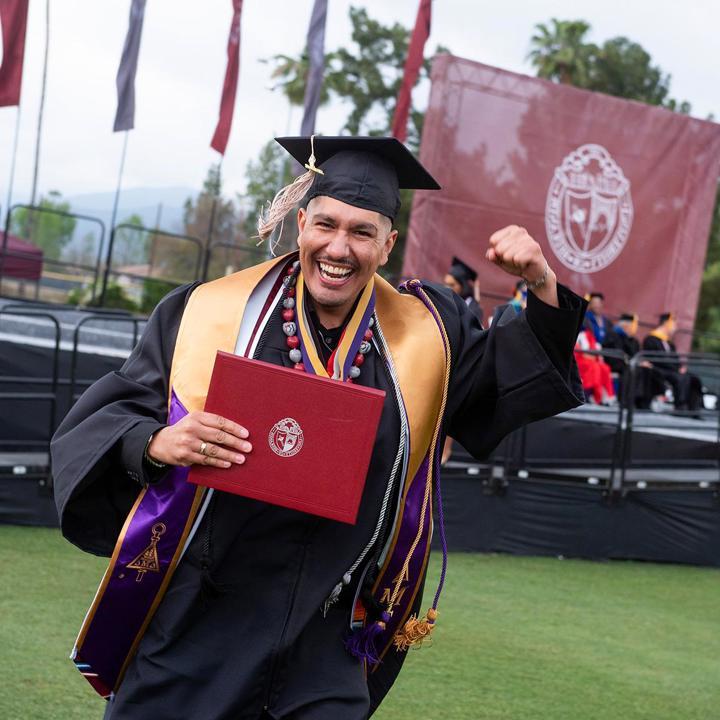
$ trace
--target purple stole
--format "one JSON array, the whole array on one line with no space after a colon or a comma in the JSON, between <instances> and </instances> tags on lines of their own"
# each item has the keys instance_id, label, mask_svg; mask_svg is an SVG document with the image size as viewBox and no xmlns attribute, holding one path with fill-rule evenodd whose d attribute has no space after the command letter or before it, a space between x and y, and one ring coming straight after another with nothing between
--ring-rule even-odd
<instances>
[{"instance_id":1,"label":"purple stole","mask_svg":"<svg viewBox=\"0 0 720 720\"><path fill-rule=\"evenodd\" d=\"M389 349L409 424L409 451L401 505L387 552L373 592L384 605L394 595L391 616L377 644L380 658L392 647L394 635L406 621L425 574L432 532L432 497L428 499L437 447L449 359L439 316L426 307L427 301L409 294L400 294L379 276L375 276L376 314ZM142 490L124 524L106 572L79 633L71 659L99 694L108 698L118 689L124 674L201 518L205 488L186 483L188 468L175 467L158 483ZM168 418L171 425L192 411L202 410L217 350L233 353L241 326L255 328L267 306L264 298L251 309L249 302L254 289L271 273L277 274L286 264L286 256L197 287L190 297L178 331L169 383Z\"/></svg>"}]
</instances>

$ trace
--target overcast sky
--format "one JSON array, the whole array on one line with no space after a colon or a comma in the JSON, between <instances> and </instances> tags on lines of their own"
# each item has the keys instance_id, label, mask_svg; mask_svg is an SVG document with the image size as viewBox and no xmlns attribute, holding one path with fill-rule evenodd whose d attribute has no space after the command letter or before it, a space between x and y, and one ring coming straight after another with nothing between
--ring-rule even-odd
<instances>
[{"instance_id":1,"label":"overcast sky","mask_svg":"<svg viewBox=\"0 0 720 720\"><path fill-rule=\"evenodd\" d=\"M720 89L717 33L720 26L720 0L502 0L434 0L432 32L425 53L441 44L460 56L513 71L534 74L526 59L534 24L551 18L588 20L592 27L591 39L597 42L622 34L640 43L672 78L671 96L692 102L693 115L704 118L711 112L720 118ZM232 0L148 0L137 74L135 129L130 132L123 187L200 186L210 164L220 157L209 146L217 118L226 60L226 47ZM67 195L115 190L124 134L111 132L116 106L115 77L127 27L130 0L58 0L51 3L49 67L39 175L39 192L56 189ZM302 50L313 0L245 0L242 14L240 79L233 126L223 166L226 193L243 192L247 163L273 134L298 133L302 109L289 113L287 102L271 88L269 67L260 61L277 53L296 54ZM12 201L27 202L30 192L41 84L46 2L30 0L17 163ZM0 108L0 204L5 211L17 108ZM372 17L386 23L398 21L412 28L419 0L368 0L363 3ZM351 42L347 0L330 0L325 48L329 50ZM337 134L345 116L340 108L320 108L317 132Z\"/></svg>"}]
</instances>

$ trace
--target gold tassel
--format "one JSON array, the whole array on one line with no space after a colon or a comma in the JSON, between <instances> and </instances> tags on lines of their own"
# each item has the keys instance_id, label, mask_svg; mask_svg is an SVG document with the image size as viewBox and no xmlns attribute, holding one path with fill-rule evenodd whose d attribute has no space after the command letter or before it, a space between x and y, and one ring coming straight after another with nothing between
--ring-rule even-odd
<instances>
[{"instance_id":1,"label":"gold tassel","mask_svg":"<svg viewBox=\"0 0 720 720\"><path fill-rule=\"evenodd\" d=\"M402 630L398 631L393 638L393 643L398 651L405 651L414 646L418 647L430 637L435 625L438 613L434 608L430 608L423 619L419 620L415 615L411 616L406 622Z\"/></svg>"}]
</instances>

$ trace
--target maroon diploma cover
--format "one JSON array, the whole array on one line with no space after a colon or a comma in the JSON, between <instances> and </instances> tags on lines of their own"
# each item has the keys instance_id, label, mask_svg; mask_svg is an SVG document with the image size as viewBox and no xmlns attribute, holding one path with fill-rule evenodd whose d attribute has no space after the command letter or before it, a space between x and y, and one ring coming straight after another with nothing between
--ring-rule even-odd
<instances>
[{"instance_id":1,"label":"maroon diploma cover","mask_svg":"<svg viewBox=\"0 0 720 720\"><path fill-rule=\"evenodd\" d=\"M218 351L204 410L234 420L249 430L253 450L247 454L245 463L227 469L193 464L188 478L190 482L351 524L355 523L382 409L385 393L379 390L333 380Z\"/></svg>"}]
</instances>

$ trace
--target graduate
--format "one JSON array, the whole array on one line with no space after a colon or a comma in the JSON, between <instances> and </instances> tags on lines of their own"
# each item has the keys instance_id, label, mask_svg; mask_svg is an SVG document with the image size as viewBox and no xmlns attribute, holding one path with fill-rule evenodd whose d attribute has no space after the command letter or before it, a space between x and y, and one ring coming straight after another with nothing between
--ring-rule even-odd
<instances>
[{"instance_id":1,"label":"graduate","mask_svg":"<svg viewBox=\"0 0 720 720\"><path fill-rule=\"evenodd\" d=\"M483 325L483 311L477 300L476 295L477 272L463 261L456 257L453 257L452 263L444 279L443 283L462 298L470 309L476 316L481 326Z\"/></svg>"},{"instance_id":2,"label":"graduate","mask_svg":"<svg viewBox=\"0 0 720 720\"><path fill-rule=\"evenodd\" d=\"M63 535L83 550L112 558L72 653L78 669L107 701L108 720L260 720L361 720L373 713L393 683L410 648L442 632L439 588L424 588L434 512L440 501L439 455L449 433L479 459L486 457L506 435L521 425L577 406L583 399L572 350L585 310L585 301L559 284L540 247L523 228L511 225L493 234L486 247L487 260L528 283L528 309L519 315L509 311L484 332L463 300L443 286L411 280L397 291L376 273L387 261L398 235L392 224L400 206L399 188L438 189L438 184L403 145L393 138L307 137L277 139L308 171L278 193L258 229L266 239L291 210L298 213L298 251L206 284L189 284L170 293L155 309L139 342L121 369L97 381L76 403L58 429L51 447L56 499ZM268 442L253 425L253 407L238 408L239 423L203 411L215 351L231 351L285 367L384 390L386 397L355 526L187 483L188 467L200 463L222 470L245 463L258 443ZM431 652L450 651L437 642ZM441 522L436 529L445 548Z\"/></svg>"}]
</instances>

